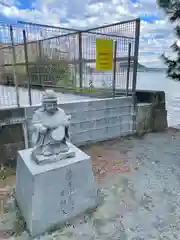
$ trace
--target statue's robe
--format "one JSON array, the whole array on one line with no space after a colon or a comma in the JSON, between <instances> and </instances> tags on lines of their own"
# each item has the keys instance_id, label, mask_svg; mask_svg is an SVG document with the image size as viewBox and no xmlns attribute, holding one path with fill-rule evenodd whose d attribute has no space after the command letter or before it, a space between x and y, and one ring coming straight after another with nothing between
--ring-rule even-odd
<instances>
[{"instance_id":1,"label":"statue's robe","mask_svg":"<svg viewBox=\"0 0 180 240\"><path fill-rule=\"evenodd\" d=\"M33 116L32 122L34 129L33 135L32 138L32 142L34 146L42 146L42 147L46 145L55 143L57 141L62 142L68 139L69 137L69 130L68 132L69 124L68 117L65 113L63 109L57 108L56 112L54 114L50 114L43 108L41 108L36 111L35 112ZM42 125L43 126L48 130L43 135L39 130ZM56 139L53 139L52 135L56 136Z\"/></svg>"}]
</instances>

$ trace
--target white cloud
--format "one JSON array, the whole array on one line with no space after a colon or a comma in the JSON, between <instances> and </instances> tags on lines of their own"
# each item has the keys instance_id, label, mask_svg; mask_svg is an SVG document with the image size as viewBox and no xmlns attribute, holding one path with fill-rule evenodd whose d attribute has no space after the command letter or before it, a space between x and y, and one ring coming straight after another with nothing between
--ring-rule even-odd
<instances>
[{"instance_id":1,"label":"white cloud","mask_svg":"<svg viewBox=\"0 0 180 240\"><path fill-rule=\"evenodd\" d=\"M16 19L51 25L62 26L70 28L89 28L96 26L115 22L135 18L140 16L153 17L157 17L161 20L157 20L152 23L149 23L145 21L141 21L141 30L140 47L139 58L140 62L150 66L163 66L163 65L159 57L163 52L171 53L169 46L172 44L174 38L173 34L172 27L165 18L162 11L156 6L156 0L139 0L134 4L129 0L107 0L101 1L91 0L81 0L77 1L67 0L36 0L32 4L32 9L22 9L18 1L12 0L7 1L3 0L5 4L1 4L2 0L0 2L0 14L12 20L16 20Z\"/></svg>"},{"instance_id":2,"label":"white cloud","mask_svg":"<svg viewBox=\"0 0 180 240\"><path fill-rule=\"evenodd\" d=\"M175 37L173 33L173 28L171 24L166 20L165 19L163 20L158 20L152 23L148 23L143 21L141 23L141 31L140 46L140 50L139 54L141 62L148 65L157 65L161 67L165 67L161 60L160 57L161 54L164 53L171 56L172 52L170 46L173 44Z\"/></svg>"}]
</instances>

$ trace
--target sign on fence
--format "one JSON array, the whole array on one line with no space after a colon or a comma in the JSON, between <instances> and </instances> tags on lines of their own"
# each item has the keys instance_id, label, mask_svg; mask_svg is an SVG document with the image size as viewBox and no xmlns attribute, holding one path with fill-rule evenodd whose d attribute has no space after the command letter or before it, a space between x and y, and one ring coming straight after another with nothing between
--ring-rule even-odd
<instances>
[{"instance_id":1,"label":"sign on fence","mask_svg":"<svg viewBox=\"0 0 180 240\"><path fill-rule=\"evenodd\" d=\"M105 71L111 71L113 68L113 40L105 39L96 39L96 70Z\"/></svg>"}]
</instances>

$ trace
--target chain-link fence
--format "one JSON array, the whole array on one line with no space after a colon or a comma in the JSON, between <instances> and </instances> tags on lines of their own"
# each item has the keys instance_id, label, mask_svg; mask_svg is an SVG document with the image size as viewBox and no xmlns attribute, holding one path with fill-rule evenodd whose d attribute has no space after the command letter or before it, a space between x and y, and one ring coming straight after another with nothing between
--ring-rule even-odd
<instances>
[{"instance_id":1,"label":"chain-link fence","mask_svg":"<svg viewBox=\"0 0 180 240\"><path fill-rule=\"evenodd\" d=\"M72 29L48 26L38 25L24 22L20 22L14 26L10 26L6 24L0 24L0 107L4 107L26 105L32 104L32 95L37 93L37 91L32 91L32 88L38 86L35 83L31 84L31 80L33 83L33 70L36 74L36 79L40 78L41 72L45 79L47 78L44 70L44 67L40 67L38 64L41 57L41 49L44 53L45 47L41 48L41 39L47 38L46 42L48 42L48 39L52 38L56 39L56 36L59 36L74 32L76 31ZM51 46L46 45L46 49L47 47L49 54L51 51ZM41 65L46 66L42 59ZM40 97L39 94L35 97Z\"/></svg>"},{"instance_id":2,"label":"chain-link fence","mask_svg":"<svg viewBox=\"0 0 180 240\"><path fill-rule=\"evenodd\" d=\"M137 21L129 21L127 22L114 24L89 30L85 32L82 32L82 51L83 59L86 59L86 66L91 66L91 76L86 70L82 77L83 83L86 86L91 83L94 86L100 88L113 88L113 81L115 81L115 88L121 90L123 94L127 90L131 92L132 90L133 68L136 68L134 63L135 55L134 51L135 47L135 37L136 27ZM113 62L116 64L115 69L115 73L112 71L95 71L96 55L96 38L111 39L116 43L116 51L114 50ZM127 79L129 78L128 82L129 82L127 87Z\"/></svg>"},{"instance_id":3,"label":"chain-link fence","mask_svg":"<svg viewBox=\"0 0 180 240\"><path fill-rule=\"evenodd\" d=\"M96 93L96 97L102 92L111 92L126 95L135 93L138 58L139 36L140 20L136 19L129 21L123 22L81 31L76 29L62 28L23 22L19 22L19 25L15 27L4 25L0 26L0 39L2 43L0 46L0 84L3 92L6 87L3 85L13 85L16 89L10 86L8 92L13 91L10 95L14 95L13 101L17 102L17 105L21 105L21 96L22 92L28 96L28 104L32 105L36 88L56 88L57 91ZM96 38L106 39L110 39L114 41L113 67L113 71L96 71ZM5 96L3 101L7 100L12 101L12 97L9 97L9 93ZM7 35L7 39L5 39L4 35Z\"/></svg>"}]
</instances>

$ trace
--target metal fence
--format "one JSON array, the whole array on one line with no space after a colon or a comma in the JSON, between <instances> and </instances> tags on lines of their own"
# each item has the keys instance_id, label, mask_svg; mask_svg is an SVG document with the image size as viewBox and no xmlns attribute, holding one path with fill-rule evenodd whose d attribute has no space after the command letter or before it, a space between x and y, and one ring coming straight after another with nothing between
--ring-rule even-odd
<instances>
[{"instance_id":1,"label":"metal fence","mask_svg":"<svg viewBox=\"0 0 180 240\"><path fill-rule=\"evenodd\" d=\"M101 92L111 92L114 96L117 92L123 95L135 94L136 86L136 79L138 58L140 19L121 22L113 24L85 30L81 30L64 28L21 22L16 26L1 25L0 28L0 89L1 94L0 105L13 105L36 104L35 95L37 92L36 88L54 88L59 91L83 92L94 93L98 96ZM110 39L114 40L113 71L96 71L96 38Z\"/></svg>"}]
</instances>

